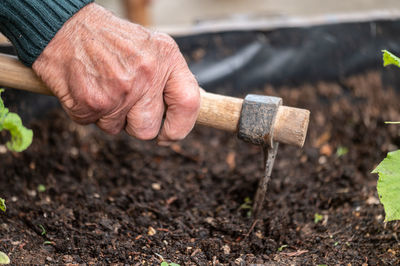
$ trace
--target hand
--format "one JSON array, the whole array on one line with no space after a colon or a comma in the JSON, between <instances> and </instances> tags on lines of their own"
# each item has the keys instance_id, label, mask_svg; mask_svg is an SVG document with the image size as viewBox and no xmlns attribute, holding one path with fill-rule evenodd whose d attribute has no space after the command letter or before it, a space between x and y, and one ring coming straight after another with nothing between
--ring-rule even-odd
<instances>
[{"instance_id":1,"label":"hand","mask_svg":"<svg viewBox=\"0 0 400 266\"><path fill-rule=\"evenodd\" d=\"M59 99L64 109L73 120L82 124L95 123L107 133L116 134L125 129L128 134L139 139L148 140L157 137L160 145L165 145L185 137L193 127L199 110L200 96L198 85L173 39L167 35L150 31L140 26L118 18L103 8L95 4L89 4L68 20L45 49L33 65L33 69ZM166 110L166 116L163 126L160 132L163 115Z\"/></svg>"}]
</instances>

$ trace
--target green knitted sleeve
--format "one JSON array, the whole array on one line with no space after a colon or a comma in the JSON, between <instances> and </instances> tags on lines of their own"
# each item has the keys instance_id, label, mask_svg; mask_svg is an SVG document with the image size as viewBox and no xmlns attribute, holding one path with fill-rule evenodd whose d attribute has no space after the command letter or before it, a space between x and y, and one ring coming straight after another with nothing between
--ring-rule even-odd
<instances>
[{"instance_id":1,"label":"green knitted sleeve","mask_svg":"<svg viewBox=\"0 0 400 266\"><path fill-rule=\"evenodd\" d=\"M19 58L26 66L31 66L47 45L66 21L82 8L95 0L0 0L0 32L4 34L13 44L16 49Z\"/></svg>"}]
</instances>

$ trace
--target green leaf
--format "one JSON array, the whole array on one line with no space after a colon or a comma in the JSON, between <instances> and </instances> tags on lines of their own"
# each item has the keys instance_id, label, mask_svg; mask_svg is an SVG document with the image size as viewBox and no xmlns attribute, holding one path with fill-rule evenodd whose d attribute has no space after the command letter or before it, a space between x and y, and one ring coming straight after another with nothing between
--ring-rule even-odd
<instances>
[{"instance_id":1,"label":"green leaf","mask_svg":"<svg viewBox=\"0 0 400 266\"><path fill-rule=\"evenodd\" d=\"M11 136L11 140L6 143L7 148L12 151L20 152L28 148L32 142L33 134L32 130L25 128L22 124L21 118L16 114L11 112L5 107L1 97L0 97L0 130L8 130ZM4 90L0 89L0 95Z\"/></svg>"},{"instance_id":2,"label":"green leaf","mask_svg":"<svg viewBox=\"0 0 400 266\"><path fill-rule=\"evenodd\" d=\"M6 211L6 207L5 200L2 198L0 198L0 211L1 209L4 213Z\"/></svg>"},{"instance_id":3,"label":"green leaf","mask_svg":"<svg viewBox=\"0 0 400 266\"><path fill-rule=\"evenodd\" d=\"M377 185L377 189L380 200L384 207L386 215L385 220L386 221L400 220L400 150L388 153L387 157L380 163L372 173L379 173L379 179Z\"/></svg>"},{"instance_id":4,"label":"green leaf","mask_svg":"<svg viewBox=\"0 0 400 266\"><path fill-rule=\"evenodd\" d=\"M46 235L47 232L46 231L43 225L39 224L39 228L42 230L41 233L42 236Z\"/></svg>"},{"instance_id":5,"label":"green leaf","mask_svg":"<svg viewBox=\"0 0 400 266\"><path fill-rule=\"evenodd\" d=\"M0 251L0 263L1 265L10 264L10 260L8 256L8 255L3 252Z\"/></svg>"},{"instance_id":6,"label":"green leaf","mask_svg":"<svg viewBox=\"0 0 400 266\"><path fill-rule=\"evenodd\" d=\"M337 149L336 154L337 157L340 157L346 155L348 152L348 148L343 146L339 146Z\"/></svg>"},{"instance_id":7,"label":"green leaf","mask_svg":"<svg viewBox=\"0 0 400 266\"><path fill-rule=\"evenodd\" d=\"M159 265L162 266L181 266L179 264L173 263L169 263L165 261L164 261Z\"/></svg>"},{"instance_id":8,"label":"green leaf","mask_svg":"<svg viewBox=\"0 0 400 266\"><path fill-rule=\"evenodd\" d=\"M322 217L324 216L318 213L315 213L314 216L314 223L316 224L323 220L324 217Z\"/></svg>"},{"instance_id":9,"label":"green leaf","mask_svg":"<svg viewBox=\"0 0 400 266\"><path fill-rule=\"evenodd\" d=\"M386 50L382 50L383 54L383 59L384 65L385 67L389 65L394 65L398 67L400 67L400 58L399 58L390 52Z\"/></svg>"},{"instance_id":10,"label":"green leaf","mask_svg":"<svg viewBox=\"0 0 400 266\"><path fill-rule=\"evenodd\" d=\"M37 188L37 191L41 193L46 191L46 186L42 184L39 184Z\"/></svg>"},{"instance_id":11,"label":"green leaf","mask_svg":"<svg viewBox=\"0 0 400 266\"><path fill-rule=\"evenodd\" d=\"M282 252L284 248L288 247L288 245L284 244L286 245L283 245L278 248L278 252Z\"/></svg>"}]
</instances>

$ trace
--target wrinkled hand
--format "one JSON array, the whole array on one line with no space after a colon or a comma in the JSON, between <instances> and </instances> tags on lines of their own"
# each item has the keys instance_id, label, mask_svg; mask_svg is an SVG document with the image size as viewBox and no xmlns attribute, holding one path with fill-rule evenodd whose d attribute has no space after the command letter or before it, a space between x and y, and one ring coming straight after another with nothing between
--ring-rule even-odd
<instances>
[{"instance_id":1,"label":"wrinkled hand","mask_svg":"<svg viewBox=\"0 0 400 266\"><path fill-rule=\"evenodd\" d=\"M56 35L33 65L33 69L59 99L69 116L75 121L82 124L95 123L107 133L116 134L125 129L128 134L142 140L154 139L158 134L159 144L166 145L170 142L184 138L193 127L199 110L200 98L198 85L173 39L165 34L155 33L140 26L118 18L96 4L89 4L71 18ZM166 118L160 131L163 115L166 110Z\"/></svg>"}]
</instances>

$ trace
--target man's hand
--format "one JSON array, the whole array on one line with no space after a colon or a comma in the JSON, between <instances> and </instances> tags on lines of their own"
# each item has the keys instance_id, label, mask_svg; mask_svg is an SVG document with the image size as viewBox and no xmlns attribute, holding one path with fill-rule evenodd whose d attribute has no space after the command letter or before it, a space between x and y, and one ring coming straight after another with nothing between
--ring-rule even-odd
<instances>
[{"instance_id":1,"label":"man's hand","mask_svg":"<svg viewBox=\"0 0 400 266\"><path fill-rule=\"evenodd\" d=\"M165 34L155 33L140 26L118 18L96 4L89 4L72 17L59 31L33 65L33 69L59 99L66 111L72 119L81 124L95 123L103 130L111 134L117 134L123 129L132 136L144 140L154 139L158 134L158 140L161 145L184 138L193 127L199 110L200 96L198 85L173 39ZM165 108L166 116L162 129L160 129Z\"/></svg>"}]
</instances>

